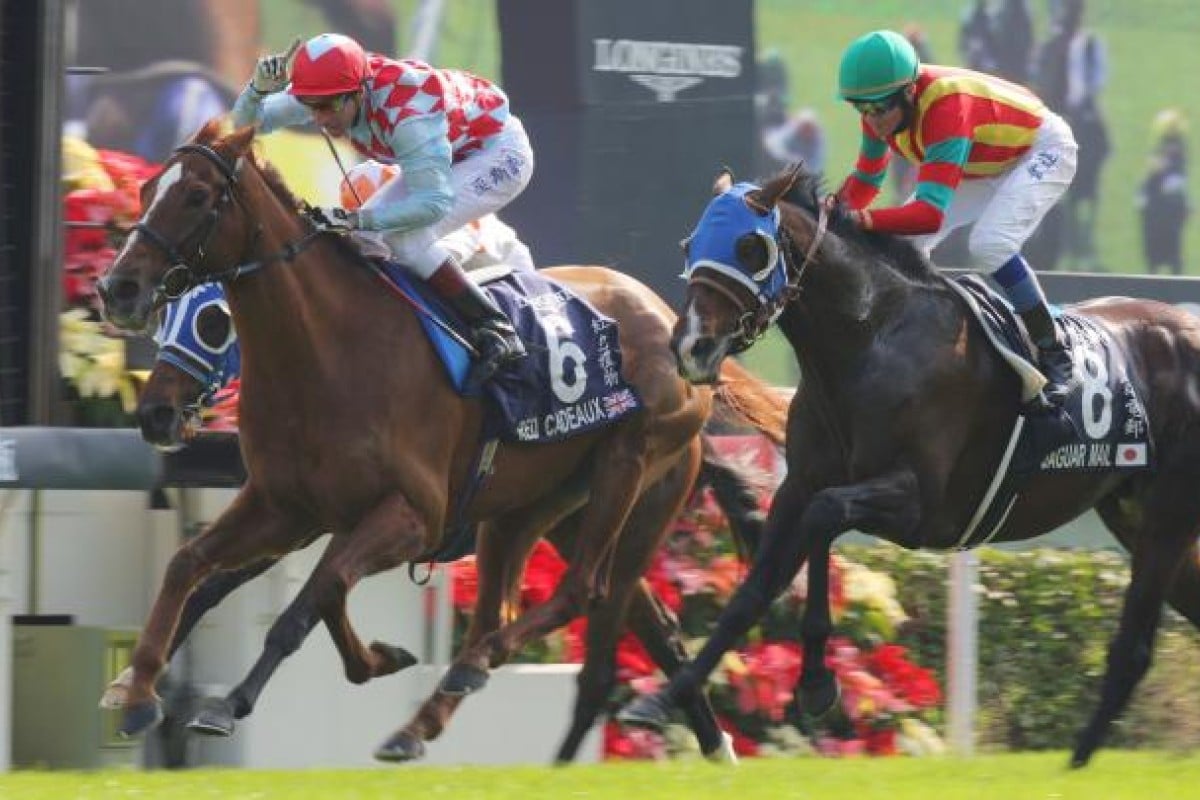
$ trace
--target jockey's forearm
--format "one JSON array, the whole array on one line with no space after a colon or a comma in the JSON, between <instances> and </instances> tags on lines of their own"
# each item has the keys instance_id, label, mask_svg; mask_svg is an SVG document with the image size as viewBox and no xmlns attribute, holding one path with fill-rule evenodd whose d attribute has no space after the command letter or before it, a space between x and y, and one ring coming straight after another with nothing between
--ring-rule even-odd
<instances>
[{"instance_id":1,"label":"jockey's forearm","mask_svg":"<svg viewBox=\"0 0 1200 800\"><path fill-rule=\"evenodd\" d=\"M262 95L248 83L235 103L230 115L231 121L236 128L256 124L264 133L289 125L303 124L309 120L309 113L303 105L286 93Z\"/></svg>"},{"instance_id":2,"label":"jockey's forearm","mask_svg":"<svg viewBox=\"0 0 1200 800\"><path fill-rule=\"evenodd\" d=\"M403 178L409 194L397 202L379 205L366 204L359 212L359 226L367 230L403 232L435 224L448 214L453 205L453 190L450 183L449 170L432 164L416 165L402 164Z\"/></svg>"},{"instance_id":3,"label":"jockey's forearm","mask_svg":"<svg viewBox=\"0 0 1200 800\"><path fill-rule=\"evenodd\" d=\"M921 199L916 199L900 206L870 210L868 229L880 232L907 235L922 235L934 233L939 230L944 219L944 214L935 206Z\"/></svg>"},{"instance_id":4,"label":"jockey's forearm","mask_svg":"<svg viewBox=\"0 0 1200 800\"><path fill-rule=\"evenodd\" d=\"M266 95L261 95L248 84L247 84L233 106L230 116L234 127L238 128L257 123L262 115L262 101Z\"/></svg>"},{"instance_id":5,"label":"jockey's forearm","mask_svg":"<svg viewBox=\"0 0 1200 800\"><path fill-rule=\"evenodd\" d=\"M380 194L380 203L367 202L359 213L359 224L362 229L395 232L404 232L434 224L447 215L453 206L454 192L451 183L452 154L446 132L446 124L443 114L436 117L414 118L403 122L394 129L389 143L400 167L406 195L392 200L389 193Z\"/></svg>"}]
</instances>

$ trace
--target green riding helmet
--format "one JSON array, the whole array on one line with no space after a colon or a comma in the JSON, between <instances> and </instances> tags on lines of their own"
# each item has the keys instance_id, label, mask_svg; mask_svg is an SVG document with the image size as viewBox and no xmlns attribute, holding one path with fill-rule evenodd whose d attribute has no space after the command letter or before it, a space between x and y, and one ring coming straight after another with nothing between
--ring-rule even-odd
<instances>
[{"instance_id":1,"label":"green riding helmet","mask_svg":"<svg viewBox=\"0 0 1200 800\"><path fill-rule=\"evenodd\" d=\"M882 30L869 33L855 40L844 52L839 69L839 96L845 100L880 100L915 80L920 64L919 57L910 42L901 34L888 30Z\"/></svg>"}]
</instances>

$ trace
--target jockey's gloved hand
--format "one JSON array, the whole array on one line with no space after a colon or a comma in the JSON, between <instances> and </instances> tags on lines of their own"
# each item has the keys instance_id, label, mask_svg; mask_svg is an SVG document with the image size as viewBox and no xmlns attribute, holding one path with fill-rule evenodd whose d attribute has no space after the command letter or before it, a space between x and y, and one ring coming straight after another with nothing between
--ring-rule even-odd
<instances>
[{"instance_id":1,"label":"jockey's gloved hand","mask_svg":"<svg viewBox=\"0 0 1200 800\"><path fill-rule=\"evenodd\" d=\"M335 206L316 206L309 209L308 214L314 225L318 230L343 233L355 230L360 227L358 213Z\"/></svg>"},{"instance_id":2,"label":"jockey's gloved hand","mask_svg":"<svg viewBox=\"0 0 1200 800\"><path fill-rule=\"evenodd\" d=\"M261 95L273 94L282 90L286 87L290 79L290 69L292 58L303 42L300 38L296 38L286 52L264 56L257 61L254 73L251 80L251 86L255 92Z\"/></svg>"}]
</instances>

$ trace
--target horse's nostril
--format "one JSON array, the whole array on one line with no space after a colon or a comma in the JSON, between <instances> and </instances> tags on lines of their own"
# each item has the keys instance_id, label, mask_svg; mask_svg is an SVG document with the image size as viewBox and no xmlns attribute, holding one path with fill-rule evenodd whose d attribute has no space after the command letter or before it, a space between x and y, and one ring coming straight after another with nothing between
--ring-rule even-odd
<instances>
[{"instance_id":1,"label":"horse's nostril","mask_svg":"<svg viewBox=\"0 0 1200 800\"><path fill-rule=\"evenodd\" d=\"M144 438L150 441L162 441L169 438L178 414L172 406L163 404L139 407L137 414L139 424Z\"/></svg>"},{"instance_id":2,"label":"horse's nostril","mask_svg":"<svg viewBox=\"0 0 1200 800\"><path fill-rule=\"evenodd\" d=\"M701 337L695 341L692 347L692 354L693 359L699 362L704 362L710 359L716 351L716 340L711 337Z\"/></svg>"},{"instance_id":3,"label":"horse's nostril","mask_svg":"<svg viewBox=\"0 0 1200 800\"><path fill-rule=\"evenodd\" d=\"M140 293L140 286L137 281L129 278L114 279L110 277L100 279L97 284L97 290L102 300L106 303L129 303L135 301Z\"/></svg>"}]
</instances>

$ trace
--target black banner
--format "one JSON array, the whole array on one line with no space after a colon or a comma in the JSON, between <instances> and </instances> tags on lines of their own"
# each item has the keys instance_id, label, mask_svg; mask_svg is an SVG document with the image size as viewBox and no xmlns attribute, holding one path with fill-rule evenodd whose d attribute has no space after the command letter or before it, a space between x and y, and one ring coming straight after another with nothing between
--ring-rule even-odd
<instances>
[{"instance_id":1,"label":"black banner","mask_svg":"<svg viewBox=\"0 0 1200 800\"><path fill-rule=\"evenodd\" d=\"M530 246L540 267L560 263L596 263L616 267L645 281L674 304L683 298L678 244L702 210L715 174L724 163L747 175L752 165L755 133L753 103L755 54L751 0L678 0L647 3L636 0L499 0L503 85L530 134L537 163L532 185L504 212Z\"/></svg>"}]
</instances>

